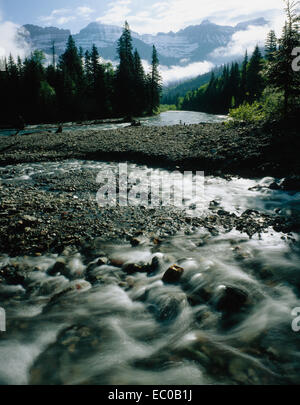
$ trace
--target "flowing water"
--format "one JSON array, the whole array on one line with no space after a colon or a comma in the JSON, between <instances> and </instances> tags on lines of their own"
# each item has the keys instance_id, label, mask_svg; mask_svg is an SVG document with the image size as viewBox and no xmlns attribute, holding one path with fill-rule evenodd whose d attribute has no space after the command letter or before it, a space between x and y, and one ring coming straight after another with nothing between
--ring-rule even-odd
<instances>
[{"instance_id":1,"label":"flowing water","mask_svg":"<svg viewBox=\"0 0 300 405\"><path fill-rule=\"evenodd\" d=\"M140 119L142 125L149 126L165 126L181 124L196 124L206 122L220 122L225 121L228 117L221 115L214 115L200 112L180 111L168 111L155 116L143 118ZM66 130L82 130L86 129L99 130L111 130L130 126L130 123L115 123L93 124L86 125L82 124L79 125L75 123L65 123L63 127ZM19 135L22 135L36 132L47 131L56 132L57 126L53 125L28 125L25 130L19 132ZM0 135L13 135L16 133L16 129L0 130Z\"/></svg>"},{"instance_id":2,"label":"flowing water","mask_svg":"<svg viewBox=\"0 0 300 405\"><path fill-rule=\"evenodd\" d=\"M292 310L300 306L300 265L299 234L284 235L271 229L250 239L246 234L222 229L215 236L201 228L192 235L181 234L166 239L159 244L144 240L138 247L121 241L97 242L92 254L80 252L67 248L61 254L50 254L39 257L23 257L13 258L3 254L0 261L0 269L8 265L26 269L26 279L19 285L0 285L0 306L6 309L7 321L7 333L0 333L0 384L197 384L300 384L300 333L292 329ZM300 194L271 190L266 187L275 179L243 179L235 177L228 179L207 176L205 180L202 211L199 215L208 215L215 207L240 215L247 209L256 209L269 214L279 210L289 217L299 211ZM83 173L88 170L96 177L100 170L109 168L116 171L117 163L88 162L73 160L67 162L26 164L1 168L0 175L2 182L38 185L41 178L66 177L71 173ZM174 263L185 270L178 284L162 282L163 275ZM167 171L129 164L129 170L160 174ZM94 190L75 193L81 198L96 197ZM134 263L138 271L129 271Z\"/></svg>"}]
</instances>

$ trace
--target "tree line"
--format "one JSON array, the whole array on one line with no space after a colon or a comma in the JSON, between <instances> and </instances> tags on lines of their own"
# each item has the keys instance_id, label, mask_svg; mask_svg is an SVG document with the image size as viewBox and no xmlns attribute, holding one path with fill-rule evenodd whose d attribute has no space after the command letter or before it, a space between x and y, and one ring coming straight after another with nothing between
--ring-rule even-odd
<instances>
[{"instance_id":1,"label":"tree line","mask_svg":"<svg viewBox=\"0 0 300 405\"><path fill-rule=\"evenodd\" d=\"M65 51L60 57L56 65L54 57L52 64L45 67L46 58L42 51L36 50L22 61L19 56L16 62L11 54L4 63L4 69L0 73L0 88L3 104L1 118L1 124L15 123L21 115L27 123L88 120L115 117L131 117L154 113L160 105L161 81L159 70L159 62L155 46L153 46L151 72L145 73L138 51L133 49L131 33L129 25L126 21L123 32L118 42L117 50L119 58L119 65L114 69L111 63L104 62L100 57L98 50L94 44L91 50L84 52L82 48L77 48L72 35L68 39Z\"/></svg>"},{"instance_id":2,"label":"tree line","mask_svg":"<svg viewBox=\"0 0 300 405\"><path fill-rule=\"evenodd\" d=\"M238 113L247 113L252 105L253 113L259 113L262 109L264 114L275 116L280 116L296 115L300 104L300 75L294 72L292 68L293 57L293 49L300 46L299 19L296 10L297 2L285 0L285 9L287 18L280 38L276 38L275 32L271 30L267 36L264 51L257 46L249 59L247 52L241 64L235 63L223 66L222 74L217 78L213 71L209 81L196 90L187 92L185 96L178 100L179 107L184 110L204 111L208 113L225 114L239 108Z\"/></svg>"}]
</instances>

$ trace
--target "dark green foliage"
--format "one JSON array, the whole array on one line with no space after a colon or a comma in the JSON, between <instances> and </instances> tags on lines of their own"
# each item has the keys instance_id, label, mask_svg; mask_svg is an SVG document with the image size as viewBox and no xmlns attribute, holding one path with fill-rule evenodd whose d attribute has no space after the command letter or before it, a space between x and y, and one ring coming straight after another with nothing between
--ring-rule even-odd
<instances>
[{"instance_id":1,"label":"dark green foliage","mask_svg":"<svg viewBox=\"0 0 300 405\"><path fill-rule=\"evenodd\" d=\"M266 42L265 51L265 59L261 56L260 48L256 47L249 61L247 52L240 69L236 63L229 66L223 66L222 75L217 78L213 72L210 81L193 91L188 92L182 100L179 107L183 109L201 111L212 113L227 113L230 109L232 118L252 120L290 118L298 116L300 111L300 75L291 68L295 57L294 49L300 46L299 16L296 12L298 2L288 0L284 0L286 5L285 9L287 18L281 38L277 40L274 31L269 32Z\"/></svg>"},{"instance_id":2,"label":"dark green foliage","mask_svg":"<svg viewBox=\"0 0 300 405\"><path fill-rule=\"evenodd\" d=\"M148 81L149 83L149 94L150 98L149 107L149 112L152 113L159 107L160 103L160 97L162 89L161 81L162 83L161 77L158 70L159 62L156 49L154 45L153 46L152 61L151 72L150 72Z\"/></svg>"},{"instance_id":3,"label":"dark green foliage","mask_svg":"<svg viewBox=\"0 0 300 405\"><path fill-rule=\"evenodd\" d=\"M127 22L125 22L123 33L118 42L118 53L120 61L119 65L117 69L116 78L116 103L117 111L121 114L131 116L133 115L135 108L135 100L134 81L135 77L133 54L132 39L130 30L129 26Z\"/></svg>"},{"instance_id":4,"label":"dark green foliage","mask_svg":"<svg viewBox=\"0 0 300 405\"><path fill-rule=\"evenodd\" d=\"M283 92L284 98L284 109L283 114L286 117L292 114L296 114L299 109L300 81L300 74L292 70L292 64L294 57L292 54L294 48L299 47L300 43L299 20L299 15L296 14L296 9L297 3L286 0L286 10L287 20L283 29L282 35L278 42L279 44L278 49L273 54L273 58L267 62L264 73L269 86Z\"/></svg>"},{"instance_id":5,"label":"dark green foliage","mask_svg":"<svg viewBox=\"0 0 300 405\"><path fill-rule=\"evenodd\" d=\"M209 83L203 85L198 89L187 93L181 104L181 109L208 112L208 113L227 114L229 109L237 107L245 102L252 102L260 97L265 87L264 81L261 73L263 62L260 50L257 45L249 61L247 51L241 66L236 62L222 67L222 74L217 77L213 71Z\"/></svg>"},{"instance_id":6,"label":"dark green foliage","mask_svg":"<svg viewBox=\"0 0 300 405\"><path fill-rule=\"evenodd\" d=\"M265 47L265 56L267 61L271 61L274 60L274 55L277 50L277 39L274 30L271 30L268 35L266 40Z\"/></svg>"},{"instance_id":7,"label":"dark green foliage","mask_svg":"<svg viewBox=\"0 0 300 405\"><path fill-rule=\"evenodd\" d=\"M161 99L162 104L166 104L170 105L177 104L178 107L178 99L185 96L189 91L193 91L200 88L201 86L205 84L210 80L211 72L207 73L197 76L196 78L190 79L181 83L177 83L163 88L162 97L162 101ZM214 69L213 72L216 78L222 74L222 70L220 67Z\"/></svg>"},{"instance_id":8,"label":"dark green foliage","mask_svg":"<svg viewBox=\"0 0 300 405\"><path fill-rule=\"evenodd\" d=\"M118 51L120 59L119 65L115 71L110 63L103 63L95 45L84 54L82 48L78 50L72 36L69 37L65 52L61 55L56 67L55 58L52 58L52 65L45 67L45 55L40 51L35 51L23 61L19 57L16 64L12 56L5 60L1 60L2 71L0 71L0 91L5 102L1 119L1 124L13 124L19 120L19 116L24 117L25 122L46 122L105 118L115 116L137 116L148 112L152 112L159 106L160 98L160 77L158 71L158 59L154 48L152 69L149 75L145 74L139 54L137 50L133 53L130 29L126 21L123 33L119 41Z\"/></svg>"},{"instance_id":9,"label":"dark green foliage","mask_svg":"<svg viewBox=\"0 0 300 405\"><path fill-rule=\"evenodd\" d=\"M118 51L120 62L116 72L115 83L115 103L116 111L121 115L129 117L136 115L143 115L146 111L152 113L157 105L158 107L161 99L159 94L157 100L158 85L158 62L157 55L154 55L154 61L152 64L152 69L151 74L146 77L141 61L140 57L136 49L133 55L132 39L129 26L126 21L122 35L119 40L118 45Z\"/></svg>"},{"instance_id":10,"label":"dark green foliage","mask_svg":"<svg viewBox=\"0 0 300 405\"><path fill-rule=\"evenodd\" d=\"M263 61L261 53L258 46L256 46L252 56L249 62L247 70L247 96L246 100L251 103L258 99L261 95L263 91L264 87L264 83L261 73Z\"/></svg>"},{"instance_id":11,"label":"dark green foliage","mask_svg":"<svg viewBox=\"0 0 300 405\"><path fill-rule=\"evenodd\" d=\"M134 112L136 116L147 109L148 96L147 95L147 82L145 74L139 54L137 50L135 49L133 61L134 61L134 78L135 76L134 85L134 90L136 99Z\"/></svg>"},{"instance_id":12,"label":"dark green foliage","mask_svg":"<svg viewBox=\"0 0 300 405\"><path fill-rule=\"evenodd\" d=\"M202 111L210 113L227 114L230 108L236 107L244 101L247 96L246 92L248 69L248 58L246 54L241 70L238 63L232 63L231 66L227 65L223 66L222 73L218 78L214 72L212 72L209 83L203 85L197 90L190 92L188 92L182 101L181 108L185 110L189 110Z\"/></svg>"}]
</instances>

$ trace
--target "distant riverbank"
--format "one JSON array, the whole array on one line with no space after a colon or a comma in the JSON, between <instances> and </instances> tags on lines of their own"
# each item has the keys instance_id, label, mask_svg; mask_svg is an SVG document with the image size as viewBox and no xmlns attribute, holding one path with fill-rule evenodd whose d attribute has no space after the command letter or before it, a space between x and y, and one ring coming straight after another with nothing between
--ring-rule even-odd
<instances>
[{"instance_id":1,"label":"distant riverbank","mask_svg":"<svg viewBox=\"0 0 300 405\"><path fill-rule=\"evenodd\" d=\"M239 174L249 176L264 176L269 175L280 177L300 173L300 164L298 155L299 141L296 131L282 125L256 126L243 126L229 127L221 123L206 123L202 124L165 126L159 127L147 126L123 128L115 130L100 131L95 129L84 129L73 131L65 130L59 134L43 132L19 136L1 136L0 141L0 165L4 165L28 162L51 161L57 161L74 158L79 159L114 161L132 161L171 169L178 168L182 170L195 170L204 171L208 174Z\"/></svg>"}]
</instances>

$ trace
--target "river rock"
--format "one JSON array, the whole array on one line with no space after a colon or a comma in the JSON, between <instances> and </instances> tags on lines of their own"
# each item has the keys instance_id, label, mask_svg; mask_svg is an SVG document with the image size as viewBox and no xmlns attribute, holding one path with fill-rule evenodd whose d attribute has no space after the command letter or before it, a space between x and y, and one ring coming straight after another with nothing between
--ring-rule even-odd
<instances>
[{"instance_id":1,"label":"river rock","mask_svg":"<svg viewBox=\"0 0 300 405\"><path fill-rule=\"evenodd\" d=\"M144 271L145 268L146 267L139 264L133 263L125 263L122 268L127 274L133 274L135 273Z\"/></svg>"},{"instance_id":2,"label":"river rock","mask_svg":"<svg viewBox=\"0 0 300 405\"><path fill-rule=\"evenodd\" d=\"M53 276L59 273L63 275L65 275L66 271L66 264L64 260L63 259L59 259L55 262L54 266L50 268L47 272L49 275Z\"/></svg>"},{"instance_id":3,"label":"river rock","mask_svg":"<svg viewBox=\"0 0 300 405\"><path fill-rule=\"evenodd\" d=\"M224 312L228 314L239 312L246 303L248 299L248 294L244 291L236 287L228 286L224 286L221 290L220 296L217 303L216 308L219 311Z\"/></svg>"},{"instance_id":4,"label":"river rock","mask_svg":"<svg viewBox=\"0 0 300 405\"><path fill-rule=\"evenodd\" d=\"M176 319L180 313L183 308L187 305L186 295L184 293L175 291L177 292L170 292L158 294L154 293L149 295L148 299L151 303L148 308L158 321L172 321Z\"/></svg>"},{"instance_id":5,"label":"river rock","mask_svg":"<svg viewBox=\"0 0 300 405\"><path fill-rule=\"evenodd\" d=\"M276 190L274 191L278 190L281 190L281 188L276 182L272 182L269 186L268 188L271 190Z\"/></svg>"},{"instance_id":6,"label":"river rock","mask_svg":"<svg viewBox=\"0 0 300 405\"><path fill-rule=\"evenodd\" d=\"M180 282L179 281L184 272L184 270L183 268L176 265L173 265L166 271L162 279L163 282L169 284Z\"/></svg>"},{"instance_id":7,"label":"river rock","mask_svg":"<svg viewBox=\"0 0 300 405\"><path fill-rule=\"evenodd\" d=\"M5 282L9 285L23 285L25 281L25 276L20 272L13 266L10 265L6 266L0 270L0 277L5 280Z\"/></svg>"},{"instance_id":8,"label":"river rock","mask_svg":"<svg viewBox=\"0 0 300 405\"><path fill-rule=\"evenodd\" d=\"M300 176L293 175L295 176L290 176L283 179L280 183L280 188L285 191L300 191Z\"/></svg>"}]
</instances>

